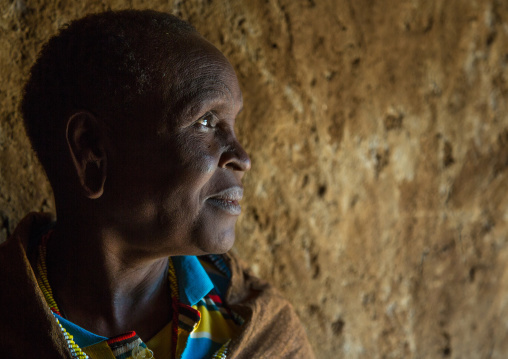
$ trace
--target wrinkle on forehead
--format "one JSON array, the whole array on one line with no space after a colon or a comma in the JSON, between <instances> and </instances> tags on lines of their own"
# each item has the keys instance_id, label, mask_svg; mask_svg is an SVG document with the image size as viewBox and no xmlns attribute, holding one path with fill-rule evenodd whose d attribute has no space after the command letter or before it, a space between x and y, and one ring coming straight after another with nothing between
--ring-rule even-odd
<instances>
[{"instance_id":1,"label":"wrinkle on forehead","mask_svg":"<svg viewBox=\"0 0 508 359\"><path fill-rule=\"evenodd\" d=\"M209 43L202 40L189 49L186 45L186 49L173 58L172 73L165 87L164 99L167 109L173 115L191 115L199 110L203 104L214 102L222 102L231 106L240 108L243 102L236 75L232 67L223 55Z\"/></svg>"}]
</instances>

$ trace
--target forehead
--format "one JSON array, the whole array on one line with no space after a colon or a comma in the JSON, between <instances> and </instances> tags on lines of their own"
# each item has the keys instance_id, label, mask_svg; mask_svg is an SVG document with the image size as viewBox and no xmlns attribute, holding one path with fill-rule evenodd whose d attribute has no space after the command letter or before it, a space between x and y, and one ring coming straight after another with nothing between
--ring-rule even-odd
<instances>
[{"instance_id":1,"label":"forehead","mask_svg":"<svg viewBox=\"0 0 508 359\"><path fill-rule=\"evenodd\" d=\"M196 35L192 35L175 45L175 56L170 60L168 65L170 76L163 82L164 94L164 102L173 115L179 118L196 115L204 107L214 106L225 111L238 112L242 105L242 95L236 75L231 65L221 52L202 37Z\"/></svg>"}]
</instances>

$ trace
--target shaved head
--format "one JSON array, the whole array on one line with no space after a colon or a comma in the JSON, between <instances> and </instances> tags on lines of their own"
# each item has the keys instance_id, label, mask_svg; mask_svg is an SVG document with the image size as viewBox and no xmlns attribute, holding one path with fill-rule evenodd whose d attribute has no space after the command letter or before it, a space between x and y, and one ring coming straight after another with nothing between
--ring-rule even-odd
<instances>
[{"instance_id":1,"label":"shaved head","mask_svg":"<svg viewBox=\"0 0 508 359\"><path fill-rule=\"evenodd\" d=\"M111 124L129 120L135 111L139 111L151 101L158 101L156 94L169 94L168 87L180 66L190 48L185 46L187 37L201 37L190 24L172 15L151 11L139 11L128 10L95 14L72 22L46 43L33 67L25 89L22 105L25 126L33 146L51 181L62 172L58 161L66 150L64 138L68 118L79 111L87 111Z\"/></svg>"}]
</instances>

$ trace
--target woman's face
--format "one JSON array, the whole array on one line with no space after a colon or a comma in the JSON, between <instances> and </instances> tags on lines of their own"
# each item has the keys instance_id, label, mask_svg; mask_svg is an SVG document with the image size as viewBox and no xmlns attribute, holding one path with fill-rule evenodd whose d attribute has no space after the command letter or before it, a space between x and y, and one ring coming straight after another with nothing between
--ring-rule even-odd
<instances>
[{"instance_id":1,"label":"woman's face","mask_svg":"<svg viewBox=\"0 0 508 359\"><path fill-rule=\"evenodd\" d=\"M108 175L104 195L109 196L115 205L111 215L115 228L128 243L138 251L151 252L154 256L165 255L197 255L209 253L222 253L230 249L235 239L234 227L241 210L239 203L243 195L242 177L250 167L250 159L236 138L234 127L236 117L242 108L242 94L233 68L220 52L200 36L191 35L181 46L185 49L183 58L168 71L166 89L163 95L163 105L156 108L146 108L146 116L134 119L136 123L125 130L129 139L112 140L118 144L112 159L108 159Z\"/></svg>"}]
</instances>

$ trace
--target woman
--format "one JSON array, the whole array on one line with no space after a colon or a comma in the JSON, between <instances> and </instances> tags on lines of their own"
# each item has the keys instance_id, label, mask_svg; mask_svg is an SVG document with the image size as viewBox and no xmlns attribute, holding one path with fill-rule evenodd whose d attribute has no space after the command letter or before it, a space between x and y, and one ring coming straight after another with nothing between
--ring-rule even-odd
<instances>
[{"instance_id":1,"label":"woman","mask_svg":"<svg viewBox=\"0 0 508 359\"><path fill-rule=\"evenodd\" d=\"M173 16L152 11L121 11L91 15L70 24L46 44L33 68L25 89L22 107L27 133L53 187L58 220L53 222L43 215L32 214L23 220L12 237L0 247L0 275L6 289L0 297L2 308L0 357L87 358L202 358L313 357L305 334L291 306L269 286L246 271L234 256L226 253L234 243L234 226L241 211L239 202L243 197L242 177L250 167L250 160L234 134L235 118L243 107L242 95L234 70L222 54L188 24Z\"/></svg>"}]
</instances>

